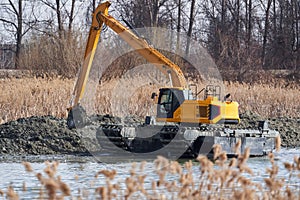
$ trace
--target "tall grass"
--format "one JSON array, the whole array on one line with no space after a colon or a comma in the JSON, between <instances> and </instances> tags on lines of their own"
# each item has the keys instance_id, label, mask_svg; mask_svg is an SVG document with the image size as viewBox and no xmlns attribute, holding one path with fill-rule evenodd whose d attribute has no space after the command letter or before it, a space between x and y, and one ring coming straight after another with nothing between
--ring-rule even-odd
<instances>
[{"instance_id":1,"label":"tall grass","mask_svg":"<svg viewBox=\"0 0 300 200\"><path fill-rule=\"evenodd\" d=\"M51 79L41 78L23 78L19 79L13 78L9 79L0 79L0 122L2 123L24 117L28 117L34 115L52 115L58 117L66 117L66 108L68 107L75 79L67 79L55 78ZM143 116L153 114L155 107L153 102L150 97L152 92L158 92L158 85L140 84L145 80L142 78L138 78L128 83L118 81L114 79L102 83L96 86L96 92L89 96L83 99L83 104L89 105L90 112L102 114L127 115L132 115ZM231 93L232 99L238 101L240 105L240 113L249 110L266 117L276 117L281 116L300 117L300 106L299 102L300 96L300 90L298 85L291 87L273 86L266 84L253 84L225 83L226 91ZM139 85L139 87L129 88ZM120 89L120 85L124 86Z\"/></svg>"},{"instance_id":2,"label":"tall grass","mask_svg":"<svg viewBox=\"0 0 300 200\"><path fill-rule=\"evenodd\" d=\"M40 79L32 78L16 79L4 79L0 80L0 112L1 114L0 119L3 123L11 120L15 120L22 117L28 117L34 115L51 115L59 117L66 117L66 110L72 89L73 84L73 80L64 79L66 80L58 79L52 80Z\"/></svg>"},{"instance_id":3,"label":"tall grass","mask_svg":"<svg viewBox=\"0 0 300 200\"><path fill-rule=\"evenodd\" d=\"M300 116L299 109L300 111L300 105L298 102L300 98L300 86L298 85L287 86L281 85L262 84L256 83L252 84L238 83L225 83L226 88L228 92L230 92L234 100L240 103L240 109L242 112L248 110L258 114L264 117L280 117L282 116L295 117L299 118Z\"/></svg>"}]
</instances>

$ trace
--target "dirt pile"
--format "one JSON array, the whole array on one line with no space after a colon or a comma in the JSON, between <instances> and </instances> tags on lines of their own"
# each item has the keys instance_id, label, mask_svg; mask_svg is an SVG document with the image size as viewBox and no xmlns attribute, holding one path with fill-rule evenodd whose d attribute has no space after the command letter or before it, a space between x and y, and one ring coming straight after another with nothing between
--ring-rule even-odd
<instances>
[{"instance_id":1,"label":"dirt pile","mask_svg":"<svg viewBox=\"0 0 300 200\"><path fill-rule=\"evenodd\" d=\"M95 135L97 127L102 123L116 123L120 122L120 118L115 118L108 115L100 116L101 115L91 116L89 126L79 130L69 130L65 119L60 119L50 116L23 118L0 125L0 154L19 155L61 154L87 154L91 151L99 149L99 145L96 139ZM300 146L300 119L296 119L285 117L277 118L268 119L270 129L274 129L280 132L283 146L288 147ZM256 126L258 121L263 119L259 116L252 113L241 114L241 124L238 125L238 128L250 129ZM130 120L136 122L137 119Z\"/></svg>"},{"instance_id":2,"label":"dirt pile","mask_svg":"<svg viewBox=\"0 0 300 200\"><path fill-rule=\"evenodd\" d=\"M245 112L240 115L241 122L240 123L237 127L238 128L246 129L250 129L258 126L258 121L267 120L269 125L269 129L277 130L280 134L282 142L282 146L285 147L293 147L300 146L300 118L281 117L264 119L260 116L254 113L250 112Z\"/></svg>"},{"instance_id":3,"label":"dirt pile","mask_svg":"<svg viewBox=\"0 0 300 200\"><path fill-rule=\"evenodd\" d=\"M41 154L72 153L82 152L86 152L85 148L81 143L81 139L80 135L76 131L72 131L67 128L65 120L55 118L51 116L46 116L42 117L37 117L23 118L0 125L0 153L9 154L32 154L36 155Z\"/></svg>"},{"instance_id":4,"label":"dirt pile","mask_svg":"<svg viewBox=\"0 0 300 200\"><path fill-rule=\"evenodd\" d=\"M61 119L51 116L35 116L27 118L23 118L0 125L0 154L20 155L29 154L33 155L50 154L89 154L89 151L99 149L98 143L96 141L95 131L100 123L118 123L119 119L106 115L102 116L97 115L90 117L90 124L86 127L78 130L74 129L70 130L67 126L66 119ZM88 145L88 151L86 148Z\"/></svg>"}]
</instances>

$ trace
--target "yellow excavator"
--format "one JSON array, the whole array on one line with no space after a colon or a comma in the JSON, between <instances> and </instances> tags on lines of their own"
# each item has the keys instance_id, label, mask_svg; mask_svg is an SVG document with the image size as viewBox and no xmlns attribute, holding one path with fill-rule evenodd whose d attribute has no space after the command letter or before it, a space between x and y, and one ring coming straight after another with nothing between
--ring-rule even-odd
<instances>
[{"instance_id":1,"label":"yellow excavator","mask_svg":"<svg viewBox=\"0 0 300 200\"><path fill-rule=\"evenodd\" d=\"M132 31L107 13L111 2L103 2L94 10L92 22L86 47L83 66L80 71L73 93L67 122L70 129L84 125L84 112L79 103L83 97L103 25L105 25L110 28L132 47L134 51L158 68L164 75L170 79L171 87L160 88L157 96L154 92L151 97L157 101L157 113L155 118L146 116L145 123L136 127L112 124L104 124L100 126L97 132L97 137L100 144L104 149L110 149L112 143L117 147L132 152L152 152L162 148L175 140L178 140L174 148L167 151L174 151L180 146L186 148L185 154L196 156L199 152L204 144L212 147L215 143L220 143L228 154L233 153L232 148L240 138L242 141L242 150L247 146L255 144L255 150L252 151L253 155L263 155L270 151L274 148L274 139L278 132L269 130L266 122L260 123L259 130L237 130L225 128L217 129L210 129L210 124L238 124L240 120L238 110L238 103L234 101L227 101L228 95L223 99L220 98L220 86L208 85L204 91L204 99L196 99L192 92L180 67L150 45L143 39L139 37Z\"/></svg>"}]
</instances>

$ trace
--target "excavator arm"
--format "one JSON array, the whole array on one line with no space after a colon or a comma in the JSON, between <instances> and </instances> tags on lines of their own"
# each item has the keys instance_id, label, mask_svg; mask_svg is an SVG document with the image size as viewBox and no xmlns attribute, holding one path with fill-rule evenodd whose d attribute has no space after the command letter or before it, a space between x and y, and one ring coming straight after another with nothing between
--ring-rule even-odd
<instances>
[{"instance_id":1,"label":"excavator arm","mask_svg":"<svg viewBox=\"0 0 300 200\"><path fill-rule=\"evenodd\" d=\"M88 78L97 47L100 37L101 30L103 25L103 22L97 20L95 14L93 14L93 18L91 28L90 26L89 36L88 38L84 56L84 60L83 65L79 72L78 78L73 91L72 96L70 103L71 104L69 110L78 105L83 96ZM108 2L101 4L97 7L96 11L106 14L108 14L108 8L110 4Z\"/></svg>"},{"instance_id":2,"label":"excavator arm","mask_svg":"<svg viewBox=\"0 0 300 200\"><path fill-rule=\"evenodd\" d=\"M108 9L111 3L107 1L101 4L95 9L87 43L84 57L84 61L83 66L80 71L79 76L72 94L72 99L70 103L71 104L69 110L78 105L83 96L88 78L99 40L101 31L103 24L107 25L109 27L121 37L125 41L137 52L142 56L149 62L153 64L164 74L171 77L172 87L178 87L187 88L186 80L179 66L178 66L162 54L157 50L150 46L145 40L140 38L114 18L108 14Z\"/></svg>"}]
</instances>

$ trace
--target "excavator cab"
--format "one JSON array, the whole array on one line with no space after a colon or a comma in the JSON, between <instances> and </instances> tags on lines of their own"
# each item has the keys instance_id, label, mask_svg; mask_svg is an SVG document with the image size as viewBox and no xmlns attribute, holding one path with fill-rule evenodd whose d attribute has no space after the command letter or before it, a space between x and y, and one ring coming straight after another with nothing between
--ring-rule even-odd
<instances>
[{"instance_id":1,"label":"excavator cab","mask_svg":"<svg viewBox=\"0 0 300 200\"><path fill-rule=\"evenodd\" d=\"M180 106L184 101L185 99L183 92L183 90L178 88L161 88L159 91L159 95L157 105L157 117L160 118L173 118L174 113Z\"/></svg>"},{"instance_id":2,"label":"excavator cab","mask_svg":"<svg viewBox=\"0 0 300 200\"><path fill-rule=\"evenodd\" d=\"M192 94L191 90L180 88L160 88L159 93L157 104L157 117L156 121L165 122L185 123L194 124L216 124L220 123L231 124L235 124L239 123L238 103L234 101L220 101L220 94L221 88L218 86L208 85L205 89L204 98L203 100L197 99Z\"/></svg>"}]
</instances>

